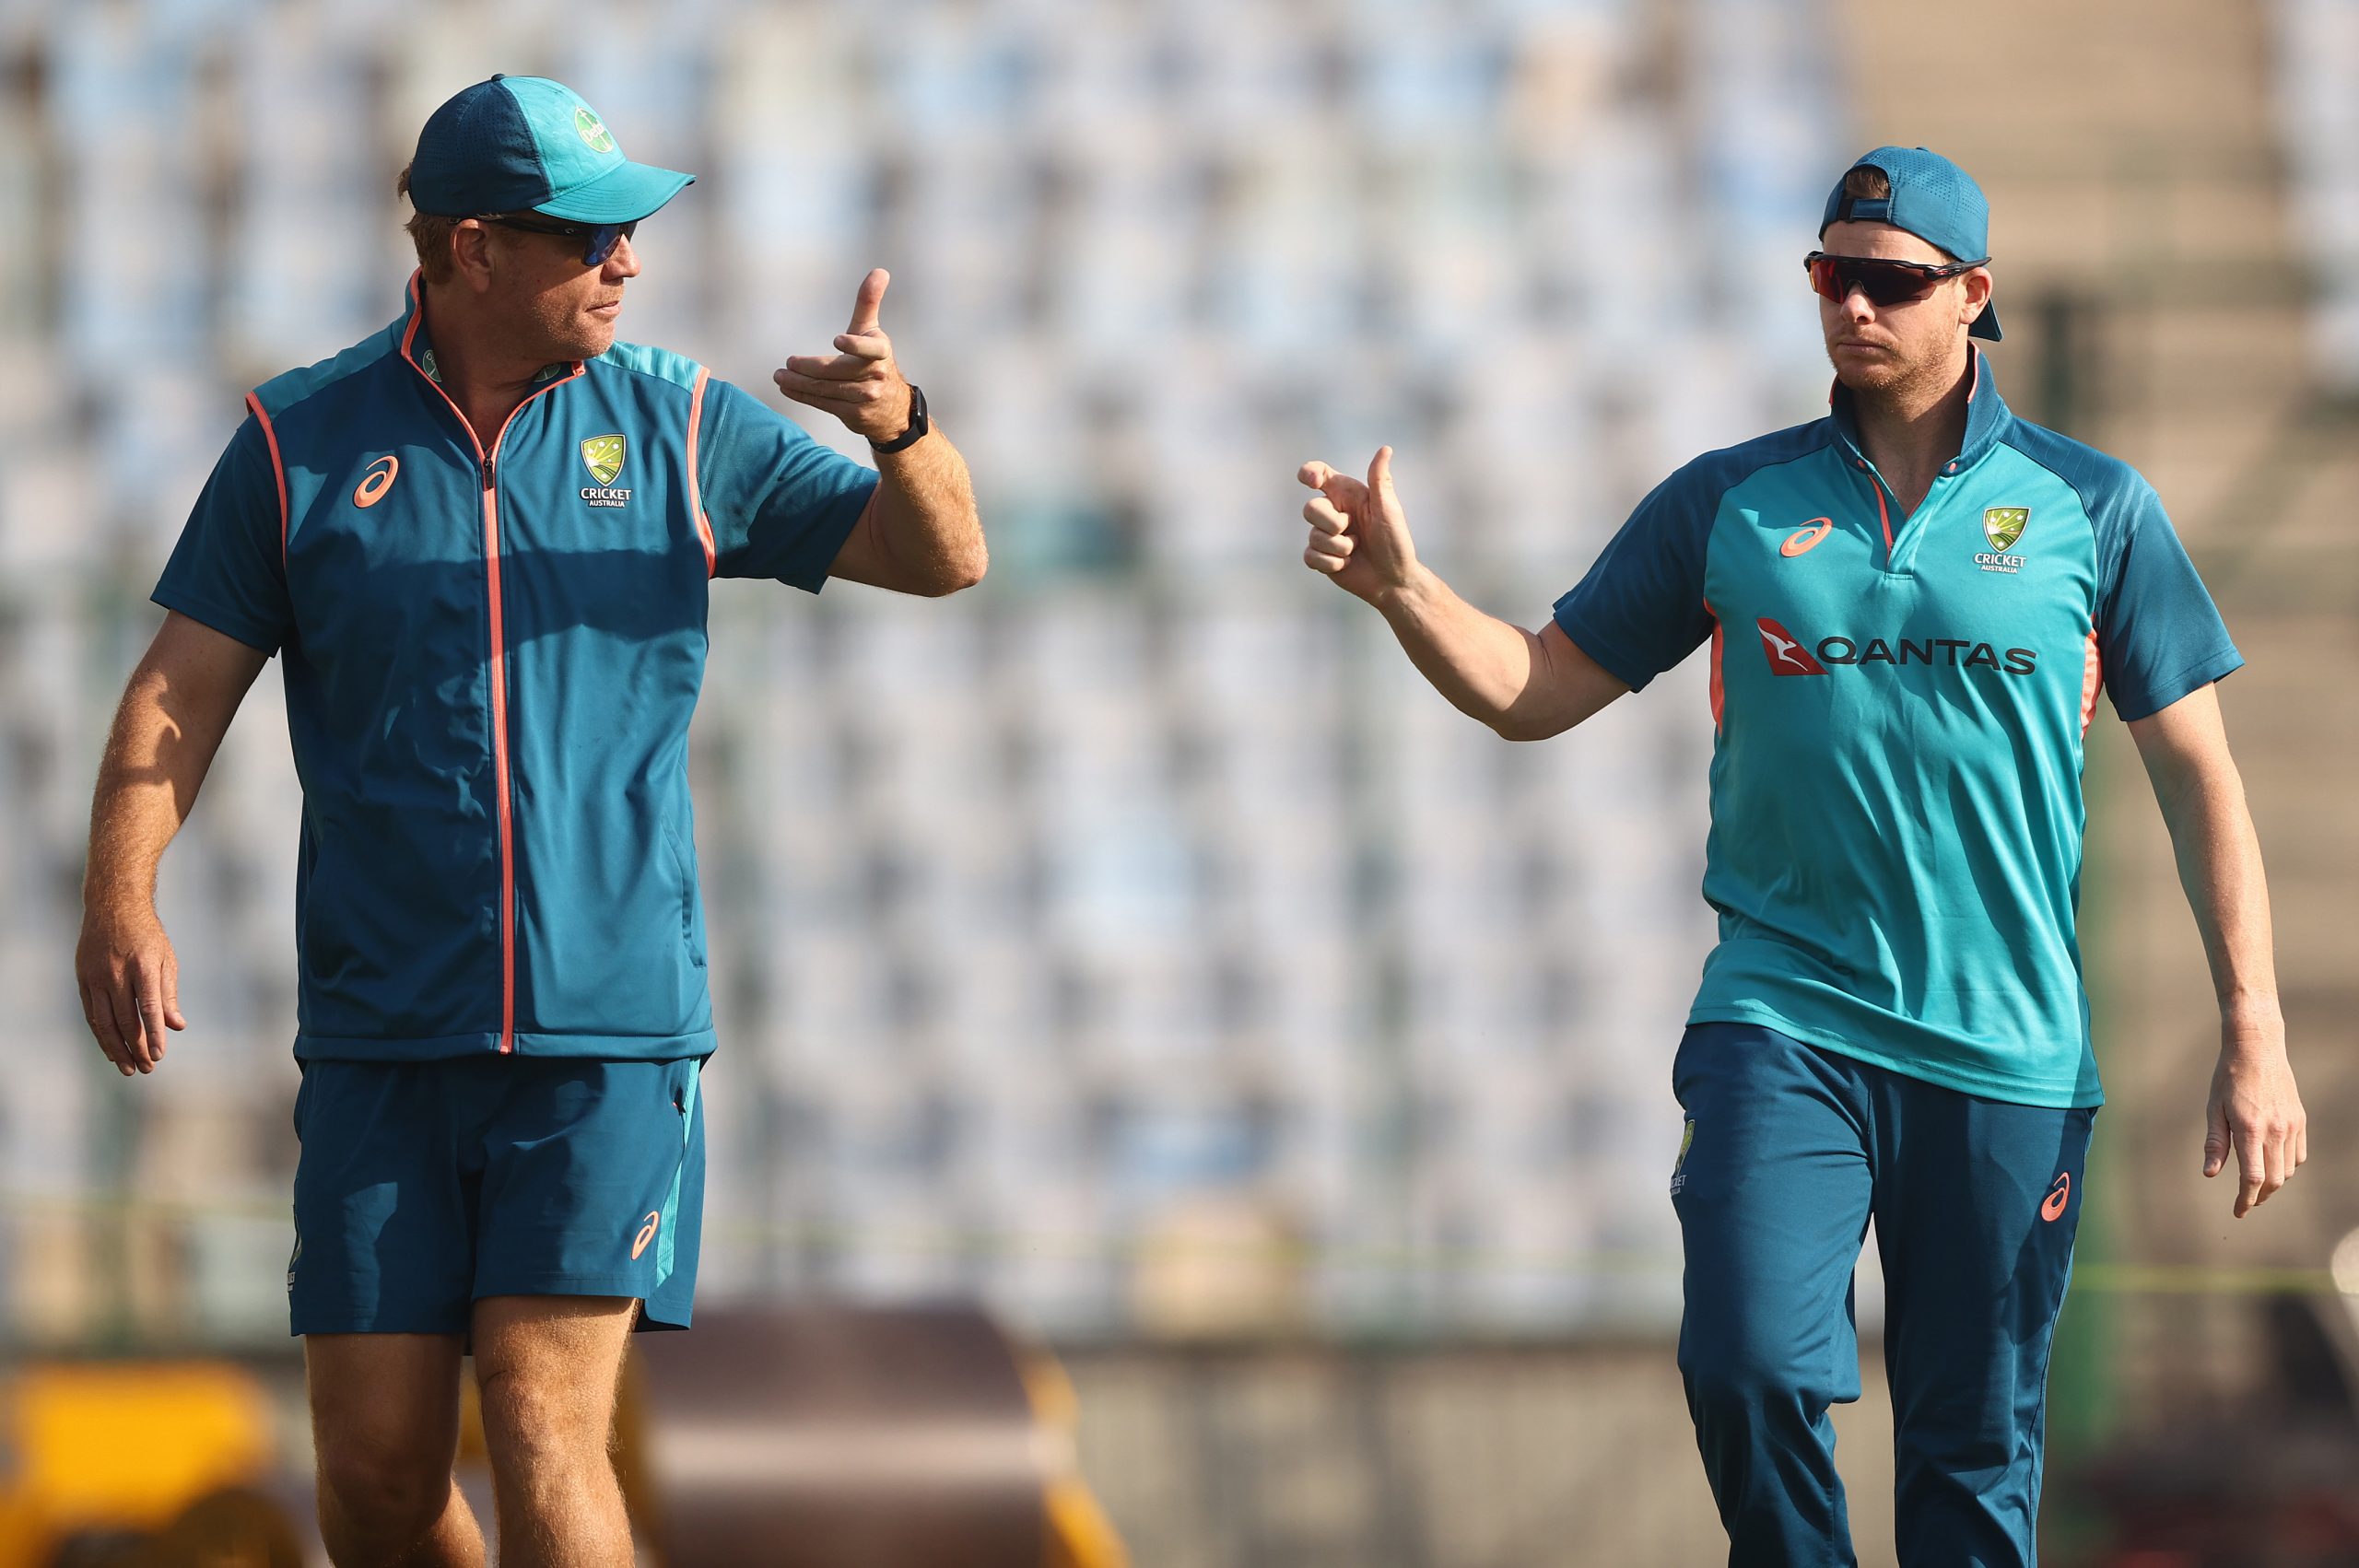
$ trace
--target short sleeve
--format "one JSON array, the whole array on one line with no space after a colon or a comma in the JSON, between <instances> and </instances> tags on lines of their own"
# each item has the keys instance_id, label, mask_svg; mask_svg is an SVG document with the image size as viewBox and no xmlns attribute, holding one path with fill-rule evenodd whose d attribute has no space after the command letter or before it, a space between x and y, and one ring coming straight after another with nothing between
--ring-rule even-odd
<instances>
[{"instance_id":1,"label":"short sleeve","mask_svg":"<svg viewBox=\"0 0 2359 1568\"><path fill-rule=\"evenodd\" d=\"M1719 493L1693 463L1673 474L1641 501L1579 583L1555 603L1554 618L1568 638L1610 673L1636 691L1682 661L1711 635L1713 620L1704 598L1705 547Z\"/></svg>"},{"instance_id":2,"label":"short sleeve","mask_svg":"<svg viewBox=\"0 0 2359 1568\"><path fill-rule=\"evenodd\" d=\"M276 463L261 422L252 413L234 434L201 493L151 597L153 601L267 654L277 652L292 629L292 613L284 568L282 499Z\"/></svg>"},{"instance_id":3,"label":"short sleeve","mask_svg":"<svg viewBox=\"0 0 2359 1568\"><path fill-rule=\"evenodd\" d=\"M2099 577L2095 629L2103 679L2118 716L2126 721L2145 718L2241 667L2244 661L2154 491L2142 479L2132 479L2114 504L2100 510L2098 524Z\"/></svg>"},{"instance_id":4,"label":"short sleeve","mask_svg":"<svg viewBox=\"0 0 2359 1568\"><path fill-rule=\"evenodd\" d=\"M734 385L716 379L708 383L698 444L698 486L713 538L716 577L771 578L816 593L878 483L877 473L824 446L790 420Z\"/></svg>"}]
</instances>

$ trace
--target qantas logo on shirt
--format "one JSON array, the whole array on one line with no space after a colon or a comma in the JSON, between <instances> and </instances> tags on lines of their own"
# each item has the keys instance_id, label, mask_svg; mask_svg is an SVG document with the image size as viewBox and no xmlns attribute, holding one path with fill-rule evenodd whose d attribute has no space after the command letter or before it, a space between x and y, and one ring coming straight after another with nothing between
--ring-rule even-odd
<instances>
[{"instance_id":1,"label":"qantas logo on shirt","mask_svg":"<svg viewBox=\"0 0 2359 1568\"><path fill-rule=\"evenodd\" d=\"M1773 675L1825 675L1829 666L1904 665L1919 664L1972 669L1988 668L2012 676L2035 673L2036 651L2013 647L2001 651L1989 642L1957 638L1859 638L1839 635L1824 638L1807 649L1802 640L1774 619L1760 616L1755 623Z\"/></svg>"},{"instance_id":2,"label":"qantas logo on shirt","mask_svg":"<svg viewBox=\"0 0 2359 1568\"><path fill-rule=\"evenodd\" d=\"M1826 673L1825 667L1803 649L1800 640L1776 621L1762 616L1756 622L1772 673L1781 675L1814 675Z\"/></svg>"}]
</instances>

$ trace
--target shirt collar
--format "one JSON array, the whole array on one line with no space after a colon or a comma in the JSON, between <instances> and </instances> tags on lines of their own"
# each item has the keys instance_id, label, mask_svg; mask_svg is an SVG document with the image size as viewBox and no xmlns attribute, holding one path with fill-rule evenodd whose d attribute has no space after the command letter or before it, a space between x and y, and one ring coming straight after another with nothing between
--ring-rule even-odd
<instances>
[{"instance_id":1,"label":"shirt collar","mask_svg":"<svg viewBox=\"0 0 2359 1568\"><path fill-rule=\"evenodd\" d=\"M405 287L403 315L395 324L403 356L438 387L442 384L427 325L422 289L422 269L414 270ZM532 385L536 388L572 374L581 367L576 362L560 361L544 365L534 377Z\"/></svg>"},{"instance_id":2,"label":"shirt collar","mask_svg":"<svg viewBox=\"0 0 2359 1568\"><path fill-rule=\"evenodd\" d=\"M1960 451L1942 472L1952 474L1973 467L1995 446L2013 418L1996 388L1994 372L1978 346L1969 344L1970 371L1966 426ZM1839 439L1852 456L1865 462L1857 425L1854 394L1837 379L1830 392L1830 418Z\"/></svg>"}]
</instances>

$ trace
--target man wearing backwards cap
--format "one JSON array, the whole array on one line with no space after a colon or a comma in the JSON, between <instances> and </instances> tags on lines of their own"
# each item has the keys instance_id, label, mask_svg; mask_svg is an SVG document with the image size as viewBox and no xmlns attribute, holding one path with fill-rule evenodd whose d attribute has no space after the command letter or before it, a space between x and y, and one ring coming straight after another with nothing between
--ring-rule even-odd
<instances>
[{"instance_id":1,"label":"man wearing backwards cap","mask_svg":"<svg viewBox=\"0 0 2359 1568\"><path fill-rule=\"evenodd\" d=\"M119 710L98 789L77 971L95 1038L125 1075L153 1071L181 1015L172 950L153 911L154 873L241 699L270 653L282 650L290 736L305 794L299 863L298 1240L288 1274L293 1332L305 1336L325 1539L336 1563L481 1564L483 1536L452 1480L462 1351L472 1342L508 1563L629 1563L630 1537L605 1445L628 1330L689 1324L704 1164L698 1064L714 1049L685 748L704 661L710 578L770 578L815 592L831 577L936 596L979 580L986 556L965 467L899 371L877 316L887 275L869 273L834 355L789 358L777 385L871 440L879 469L853 464L686 357L615 340L626 285L641 271L633 237L692 177L630 162L590 107L554 80L498 76L460 92L428 120L405 179L419 261L399 320L334 358L264 383L198 501L153 597L170 611Z\"/></svg>"},{"instance_id":2,"label":"man wearing backwards cap","mask_svg":"<svg viewBox=\"0 0 2359 1568\"><path fill-rule=\"evenodd\" d=\"M2242 662L2152 489L2128 466L2009 414L1975 339L1998 341L1982 193L1957 166L1926 150L1883 146L1860 158L1830 193L1808 270L1837 380L1827 416L1695 460L1651 493L1536 635L1476 612L1418 562L1381 449L1363 481L1310 462L1307 563L1382 612L1419 669L1455 705L1512 740L1555 736L1710 643L1715 751L1704 893L1720 926L1672 1071L1687 1127L1671 1182L1686 1258L1680 1362L1705 1463L1739 1565L1852 1562L1827 1407L1859 1396L1849 1284L1869 1218L1875 1219L1887 1290L1885 1350L1895 1414L1899 1561L1911 1564L2032 1562L2048 1343L2064 1292L2098 1089L2073 921L2083 837L2082 743L2101 686L2130 727L2154 780L2221 997L2223 1046L2210 1094L2203 1173L2239 1162L2238 1217L2276 1191L2306 1157L2305 1117L2283 1047L2262 868L2212 685Z\"/></svg>"}]
</instances>

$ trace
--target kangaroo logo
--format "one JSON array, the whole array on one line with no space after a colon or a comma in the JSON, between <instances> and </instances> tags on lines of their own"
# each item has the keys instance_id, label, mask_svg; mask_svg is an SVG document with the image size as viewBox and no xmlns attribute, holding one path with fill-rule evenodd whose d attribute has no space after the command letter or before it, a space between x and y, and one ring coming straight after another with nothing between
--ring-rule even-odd
<instances>
[{"instance_id":1,"label":"kangaroo logo","mask_svg":"<svg viewBox=\"0 0 2359 1568\"><path fill-rule=\"evenodd\" d=\"M1757 617L1756 625L1771 671L1777 676L1825 674L1825 669L1786 627L1772 619Z\"/></svg>"}]
</instances>

